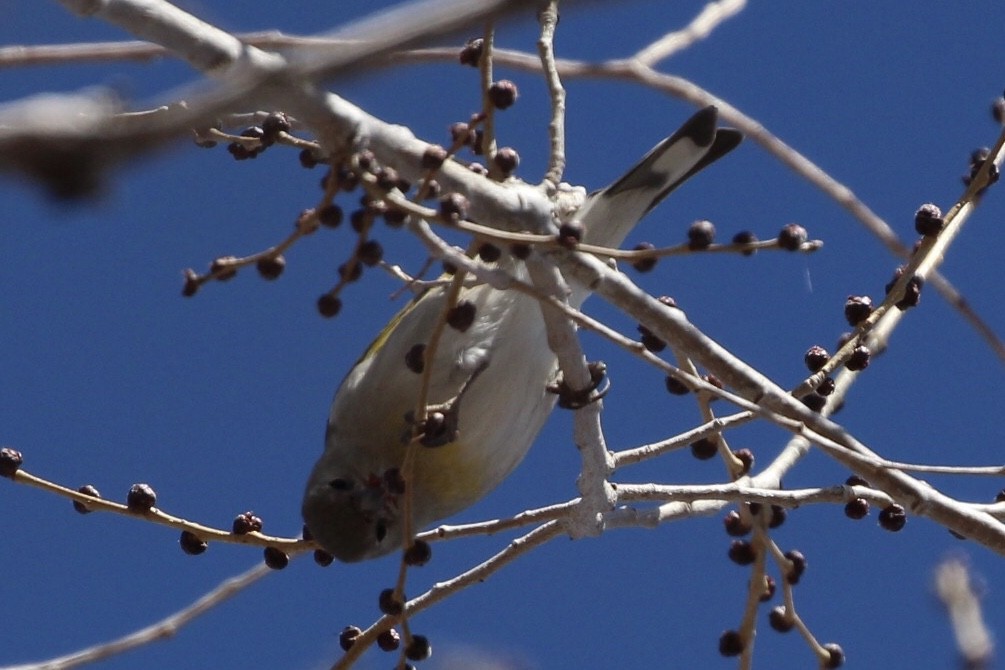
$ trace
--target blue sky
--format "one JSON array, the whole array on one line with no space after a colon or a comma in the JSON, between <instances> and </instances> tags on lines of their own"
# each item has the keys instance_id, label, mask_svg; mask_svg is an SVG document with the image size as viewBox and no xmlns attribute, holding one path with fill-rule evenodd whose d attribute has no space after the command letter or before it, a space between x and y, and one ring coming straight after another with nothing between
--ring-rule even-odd
<instances>
[{"instance_id":1,"label":"blue sky","mask_svg":"<svg viewBox=\"0 0 1005 670\"><path fill-rule=\"evenodd\" d=\"M331 394L364 347L401 304L388 299L398 285L376 271L348 290L344 312L335 321L318 318L313 303L334 281L351 239L349 230L322 231L287 254L288 268L279 282L265 283L251 271L182 299L181 272L222 255L252 253L281 239L300 210L315 204L320 172L301 169L294 151L275 147L254 161L235 163L222 147L204 151L184 143L121 171L101 201L73 207L54 203L33 187L5 178L0 184L6 219L0 245L0 441L24 452L27 470L67 485L95 484L106 497L122 500L132 482L150 481L164 510L221 527L247 508L263 516L267 533L296 535L303 480L319 452ZM849 187L911 244L914 211L922 202L953 203L971 150L997 137L987 108L1005 84L1005 69L995 57L1005 8L989 3L785 3L755 3L699 45L663 64L661 70L689 78L751 115ZM554 541L481 584L419 615L411 625L435 645L428 668L446 668L462 652L506 660L518 668L649 667L734 667L716 653L717 637L741 618L748 573L725 559L729 541L718 518L700 518L649 530L612 531L597 539ZM799 221L826 246L813 256L689 257L664 262L637 281L655 294L671 294L704 331L788 387L803 375L802 354L813 343L830 348L845 328L841 307L848 294L867 293L878 299L897 262L846 212L749 142L660 205L628 242L678 243L692 219L709 218L725 238L744 228L768 238L789 221ZM121 635L190 603L207 589L258 561L258 550L216 545L199 558L179 552L174 531L111 515L77 516L66 501L30 488L0 485L5 524L0 664L39 660ZM773 537L807 555L810 568L795 592L800 613L820 640L841 643L852 667L953 667L953 638L930 587L933 568L946 556L964 556L983 579L988 624L1003 630L1001 558L914 517L899 535L845 518L838 506L797 509ZM927 291L893 338L890 350L862 376L837 420L890 459L958 464L1000 463L993 409L1001 394L1002 363L935 291ZM308 559L296 561L166 641L104 663L102 667L324 667L337 657L337 633L345 624L365 625L377 616L376 597L396 576L395 558L321 570ZM596 189L612 180L694 111L684 104L629 82L569 81L568 180ZM407 124L427 140L445 142L448 124L467 117L479 100L475 70L445 65L414 65L330 83L333 90L388 121ZM604 424L611 448L631 447L690 428L699 420L693 402L664 394L662 377L587 335L587 355L607 361L614 389L605 404ZM572 8L563 15L558 41L560 55L597 60L625 55L693 17L700 3L637 3ZM455 521L491 518L574 497L578 462L568 414L556 413L519 469L502 486ZM142 104L198 76L181 63L168 62L9 69L0 75L0 100L96 85L112 86ZM999 333L1005 333L1000 287L1001 193L990 192L945 261L944 272ZM181 6L227 29L319 33L374 8L378 2L290 2L281 13L267 3L181 2ZM0 44L62 43L123 38L115 27L74 18L56 4L3 0ZM524 178L539 180L547 152L545 88L529 74L500 71L521 84L521 101L498 119L500 142L520 149ZM489 556L509 540L501 536L435 546L434 561L411 574L413 594ZM622 481L718 482L722 466L679 453L624 473ZM756 667L807 668L814 661L795 633L782 636L761 625ZM839 484L849 474L821 454L812 454L785 480L788 488ZM1003 485L999 479L933 477L930 482L963 499L988 502ZM731 437L767 464L786 439L776 428L753 425ZM414 268L422 261L405 234L383 229L379 238L393 259ZM500 45L533 51L534 24L520 19L500 29ZM586 307L631 333L635 326L594 299ZM360 667L391 667L394 657L372 651Z\"/></svg>"}]
</instances>

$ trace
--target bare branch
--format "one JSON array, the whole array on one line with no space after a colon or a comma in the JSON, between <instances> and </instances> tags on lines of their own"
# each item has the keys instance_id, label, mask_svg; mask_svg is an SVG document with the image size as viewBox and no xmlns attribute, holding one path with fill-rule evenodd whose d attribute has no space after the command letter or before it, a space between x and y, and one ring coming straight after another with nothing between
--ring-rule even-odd
<instances>
[{"instance_id":1,"label":"bare branch","mask_svg":"<svg viewBox=\"0 0 1005 670\"><path fill-rule=\"evenodd\" d=\"M746 0L717 0L708 3L696 17L683 29L669 33L636 53L633 58L648 67L652 67L676 53L692 46L697 42L707 38L720 24L739 13L746 5Z\"/></svg>"},{"instance_id":2,"label":"bare branch","mask_svg":"<svg viewBox=\"0 0 1005 670\"><path fill-rule=\"evenodd\" d=\"M202 596L187 607L151 625L112 641L104 643L60 657L41 662L7 667L1 670L66 670L109 658L158 641L169 639L176 635L180 629L205 613L246 589L272 571L267 565L259 564L243 573L230 578Z\"/></svg>"}]
</instances>

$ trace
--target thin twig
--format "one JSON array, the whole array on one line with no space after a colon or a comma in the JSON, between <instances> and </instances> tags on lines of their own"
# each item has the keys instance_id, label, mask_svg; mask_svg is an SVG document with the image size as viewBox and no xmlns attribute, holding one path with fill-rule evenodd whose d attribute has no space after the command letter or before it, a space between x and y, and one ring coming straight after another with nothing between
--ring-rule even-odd
<instances>
[{"instance_id":1,"label":"thin twig","mask_svg":"<svg viewBox=\"0 0 1005 670\"><path fill-rule=\"evenodd\" d=\"M706 38L720 25L743 10L746 5L746 0L719 0L707 3L700 13L683 29L668 33L635 53L634 59L649 67L654 67L660 62Z\"/></svg>"},{"instance_id":2,"label":"thin twig","mask_svg":"<svg viewBox=\"0 0 1005 670\"><path fill-rule=\"evenodd\" d=\"M559 19L558 0L549 0L539 13L541 32L537 44L542 69L548 89L551 102L551 115L548 128L550 142L549 163L543 181L547 188L557 188L565 169L565 128L566 96L556 64L554 49L555 30Z\"/></svg>"},{"instance_id":3,"label":"thin twig","mask_svg":"<svg viewBox=\"0 0 1005 670\"><path fill-rule=\"evenodd\" d=\"M562 526L556 521L550 521L534 529L525 535L513 540L502 550L478 565L450 579L438 583L424 593L405 603L405 616L413 616L450 596L468 587L482 582L496 572L521 556L553 539L561 534ZM396 623L397 617L384 616L373 624L359 636L355 640L352 647L332 666L332 670L344 670L352 666L357 659L376 641L380 633L391 628Z\"/></svg>"},{"instance_id":4,"label":"thin twig","mask_svg":"<svg viewBox=\"0 0 1005 670\"><path fill-rule=\"evenodd\" d=\"M36 663L5 667L0 670L64 670L107 659L157 641L169 639L177 634L180 629L200 616L246 589L257 581L273 571L263 564L259 564L245 572L228 579L200 597L190 605L151 625L112 641L100 644L60 657Z\"/></svg>"},{"instance_id":5,"label":"thin twig","mask_svg":"<svg viewBox=\"0 0 1005 670\"><path fill-rule=\"evenodd\" d=\"M35 487L82 504L88 511L105 511L169 527L179 531L187 531L206 541L251 545L263 547L276 547L290 554L315 549L314 543L297 538L288 538L265 535L259 532L252 532L238 534L204 525L171 515L155 507L143 512L132 511L126 505L81 493L19 469L13 476L13 481Z\"/></svg>"}]
</instances>

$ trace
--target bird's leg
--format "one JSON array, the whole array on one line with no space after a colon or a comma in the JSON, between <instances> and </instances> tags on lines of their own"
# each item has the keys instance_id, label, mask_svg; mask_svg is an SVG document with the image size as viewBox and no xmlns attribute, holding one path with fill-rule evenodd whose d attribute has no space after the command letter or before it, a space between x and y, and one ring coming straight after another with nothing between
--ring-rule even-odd
<instances>
[{"instance_id":1,"label":"bird's leg","mask_svg":"<svg viewBox=\"0 0 1005 670\"><path fill-rule=\"evenodd\" d=\"M558 403L559 408L576 410L601 399L606 395L609 389L609 381L606 385L606 364L601 361L587 363L591 379L589 385L585 388L577 390L573 389L562 379L560 373L557 380L545 388L548 392L558 395Z\"/></svg>"},{"instance_id":2,"label":"bird's leg","mask_svg":"<svg viewBox=\"0 0 1005 670\"><path fill-rule=\"evenodd\" d=\"M438 447L446 445L457 439L461 402L465 394L472 384L489 365L487 360L478 365L464 382L454 397L445 402L427 406L426 419L418 424L416 431L419 443L426 447ZM409 420L414 422L414 417L410 416Z\"/></svg>"}]
</instances>

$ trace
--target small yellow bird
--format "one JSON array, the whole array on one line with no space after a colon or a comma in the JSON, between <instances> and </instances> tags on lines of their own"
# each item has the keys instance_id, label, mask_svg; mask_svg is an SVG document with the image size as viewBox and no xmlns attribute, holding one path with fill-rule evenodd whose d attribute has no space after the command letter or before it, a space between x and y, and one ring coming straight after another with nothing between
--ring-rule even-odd
<instances>
[{"instance_id":1,"label":"small yellow bird","mask_svg":"<svg viewBox=\"0 0 1005 670\"><path fill-rule=\"evenodd\" d=\"M529 296L480 284L463 289L458 299L474 305L474 319L465 331L445 327L431 360L423 360L421 349L443 315L449 288L433 288L421 294L392 319L345 378L335 395L328 422L325 449L310 475L301 507L307 530L322 547L342 561L360 561L403 548L404 495L409 494L413 529L418 530L469 507L496 487L523 458L553 408L556 396L546 389L556 378L556 358L549 348L539 304ZM737 146L743 137L737 130L717 128L717 108L708 106L691 117L680 129L653 148L635 167L613 184L590 195L574 217L585 227L584 243L618 247L638 221L681 183ZM429 374L427 405L443 408L433 417L447 424L440 439L429 439L426 446L412 446L412 463L403 468L423 375L415 372L420 361ZM497 265L526 280L523 262L504 253ZM570 301L577 308L589 294L583 289L574 290Z\"/></svg>"}]
</instances>

